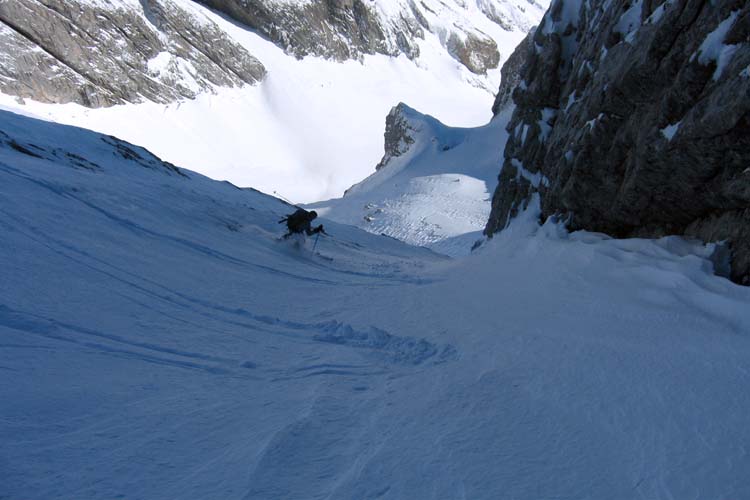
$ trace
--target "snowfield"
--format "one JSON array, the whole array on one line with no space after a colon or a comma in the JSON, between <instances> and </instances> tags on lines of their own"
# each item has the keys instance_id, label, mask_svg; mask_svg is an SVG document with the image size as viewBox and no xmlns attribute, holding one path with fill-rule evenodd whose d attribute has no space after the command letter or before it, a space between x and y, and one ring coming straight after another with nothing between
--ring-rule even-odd
<instances>
[{"instance_id":1,"label":"snowfield","mask_svg":"<svg viewBox=\"0 0 750 500\"><path fill-rule=\"evenodd\" d=\"M659 240L616 240L592 233L568 233L551 220L539 227L533 206L508 229L465 258L455 259L323 219L330 236L301 244L277 239L283 230L276 221L292 207L253 190L236 188L163 163L143 149L97 134L0 111L0 498L287 499L750 499L750 391L750 291L712 274L712 248L672 237Z\"/></svg>"}]
</instances>

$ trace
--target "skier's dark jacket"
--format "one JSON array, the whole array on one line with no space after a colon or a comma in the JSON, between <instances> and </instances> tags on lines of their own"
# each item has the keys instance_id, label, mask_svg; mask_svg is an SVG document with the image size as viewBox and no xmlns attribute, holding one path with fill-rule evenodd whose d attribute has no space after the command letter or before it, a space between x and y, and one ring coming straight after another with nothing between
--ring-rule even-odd
<instances>
[{"instance_id":1,"label":"skier's dark jacket","mask_svg":"<svg viewBox=\"0 0 750 500\"><path fill-rule=\"evenodd\" d=\"M313 229L311 226L311 222L317 217L317 213L314 210L309 212L300 208L280 221L280 222L286 222L288 233L284 236L287 237L296 233L304 233L310 235L322 232L325 233L322 224Z\"/></svg>"}]
</instances>

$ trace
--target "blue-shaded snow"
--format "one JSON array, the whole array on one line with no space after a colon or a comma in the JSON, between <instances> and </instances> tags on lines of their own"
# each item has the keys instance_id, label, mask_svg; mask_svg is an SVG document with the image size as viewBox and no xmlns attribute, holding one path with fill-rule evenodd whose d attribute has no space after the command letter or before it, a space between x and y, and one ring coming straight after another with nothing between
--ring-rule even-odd
<instances>
[{"instance_id":1,"label":"blue-shaded snow","mask_svg":"<svg viewBox=\"0 0 750 500\"><path fill-rule=\"evenodd\" d=\"M332 236L318 241L319 255L277 239L283 229L277 222L291 207L255 191L238 189L165 164L142 149L85 131L0 113L0 416L0 498L254 499L743 498L750 496L747 416L750 409L750 291L711 274L710 248L673 237L660 240L615 240L591 233L568 234L552 222L538 228L533 210L468 258L450 261L425 250L324 220Z\"/></svg>"}]
</instances>

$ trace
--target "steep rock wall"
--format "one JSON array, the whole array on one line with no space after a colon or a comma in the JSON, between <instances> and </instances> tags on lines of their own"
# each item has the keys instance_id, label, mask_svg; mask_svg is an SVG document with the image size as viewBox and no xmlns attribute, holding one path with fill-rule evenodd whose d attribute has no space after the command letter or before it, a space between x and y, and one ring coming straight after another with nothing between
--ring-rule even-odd
<instances>
[{"instance_id":1,"label":"steep rock wall","mask_svg":"<svg viewBox=\"0 0 750 500\"><path fill-rule=\"evenodd\" d=\"M741 283L750 284L750 4L743 0L588 0L556 0L550 7L526 51L527 60L512 96L517 106L508 128L510 135L504 154L504 161L485 234L490 235L504 228L536 191L541 194L543 217L557 215L565 218L571 229L586 229L623 237L680 234L708 241L727 240L731 246L731 279Z\"/></svg>"},{"instance_id":2,"label":"steep rock wall","mask_svg":"<svg viewBox=\"0 0 750 500\"><path fill-rule=\"evenodd\" d=\"M500 54L496 41L487 34L471 25L466 4L460 1L436 2L430 0L419 2L399 0L384 1L360 0L315 0L298 3L269 0L197 0L198 2L217 10L248 26L297 57L315 55L339 60L356 59L365 54L405 55L412 60L420 55L419 43L425 36L425 32L435 33L450 54L473 73L483 74L499 65ZM482 15L506 31L527 30L533 16L526 14L511 2L504 0L485 0L477 5Z\"/></svg>"}]
</instances>

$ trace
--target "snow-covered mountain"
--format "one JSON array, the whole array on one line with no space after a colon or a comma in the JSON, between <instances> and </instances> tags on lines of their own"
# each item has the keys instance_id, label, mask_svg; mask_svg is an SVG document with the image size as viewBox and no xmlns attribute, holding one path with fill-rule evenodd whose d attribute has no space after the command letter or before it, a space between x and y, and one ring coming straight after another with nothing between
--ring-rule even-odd
<instances>
[{"instance_id":1,"label":"snow-covered mountain","mask_svg":"<svg viewBox=\"0 0 750 500\"><path fill-rule=\"evenodd\" d=\"M547 4L533 0L479 0L467 2L460 0L435 1L427 0L419 3L409 0L348 0L291 2L282 0L197 0L202 3L214 8L251 27L296 56L315 55L344 60L377 53L395 56L403 54L412 59L418 59L421 52L419 41L429 35L436 36L446 51L474 74L483 74L498 67L501 46L512 39L512 32L526 32L536 24L538 15L544 12Z\"/></svg>"},{"instance_id":2,"label":"snow-covered mountain","mask_svg":"<svg viewBox=\"0 0 750 500\"><path fill-rule=\"evenodd\" d=\"M347 190L344 197L308 205L336 222L354 225L373 233L388 235L414 245L432 246L436 250L454 255L467 253L475 241L479 239L490 213L490 197L497 184L497 172L502 160L502 151L507 135L505 129L512 109L508 108L485 126L476 128L455 128L446 126L431 116L422 114L402 103L392 109L386 120L385 155L371 176Z\"/></svg>"},{"instance_id":3,"label":"snow-covered mountain","mask_svg":"<svg viewBox=\"0 0 750 500\"><path fill-rule=\"evenodd\" d=\"M451 132L432 125L432 121L407 113L392 121L386 138L385 166L356 188L352 200L331 201L328 216L373 231L394 235L412 243L431 243L469 231L465 219L489 208L482 187L495 192L485 234L493 236L539 193L545 218L552 216L566 221L570 228L601 231L616 237L680 235L723 244L724 262L716 271L740 283L750 284L750 160L748 111L750 107L750 4L726 0L701 9L686 2L671 2L659 7L622 3L584 4L570 0L558 0L548 12L538 30L528 36L503 66L504 80L492 109L496 114L490 126ZM462 168L470 168L478 189L471 193L436 183L431 174L462 174ZM475 236L440 243L453 253L469 248ZM679 27L675 19L696 18L689 27ZM471 209L465 206L467 194L472 200ZM502 166L494 165L501 150ZM500 172L499 183L491 173Z\"/></svg>"},{"instance_id":4,"label":"snow-covered mountain","mask_svg":"<svg viewBox=\"0 0 750 500\"><path fill-rule=\"evenodd\" d=\"M399 0L336 2L145 0L19 0L0 4L0 105L63 123L81 125L144 145L166 159L216 178L277 193L298 202L332 198L371 173L382 153L382 119L397 102L405 102L454 126L481 125L490 119L489 104L499 84L499 66L542 15L547 3L523 0L439 1L408 2Z\"/></svg>"},{"instance_id":5,"label":"snow-covered mountain","mask_svg":"<svg viewBox=\"0 0 750 500\"><path fill-rule=\"evenodd\" d=\"M0 4L0 89L5 93L44 102L62 103L73 102L94 107L146 100L166 102L195 97L196 92L258 82L264 75L262 64L198 6L203 3L266 38L297 58L312 55L342 61L361 58L364 54L405 55L411 59L420 59L420 42L428 35L437 39L445 51L473 73L482 75L497 68L502 55L514 46L519 33L525 33L540 20L546 5L533 0L483 0L475 2L426 0L419 4L402 0L353 1L203 0L17 0Z\"/></svg>"},{"instance_id":6,"label":"snow-covered mountain","mask_svg":"<svg viewBox=\"0 0 750 500\"><path fill-rule=\"evenodd\" d=\"M677 498L747 498L750 494L747 415L750 411L750 290L711 274L711 248L677 238L616 240L587 232L568 234L559 223L538 224L538 199L504 231L465 259L451 260L425 250L324 219L330 236L298 247L277 238L283 231L276 221L292 208L276 199L164 163L145 150L109 136L0 112L0 497L33 500L67 498L187 499L404 499Z\"/></svg>"}]
</instances>

